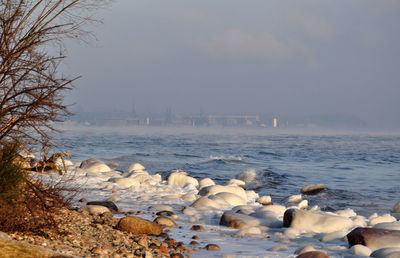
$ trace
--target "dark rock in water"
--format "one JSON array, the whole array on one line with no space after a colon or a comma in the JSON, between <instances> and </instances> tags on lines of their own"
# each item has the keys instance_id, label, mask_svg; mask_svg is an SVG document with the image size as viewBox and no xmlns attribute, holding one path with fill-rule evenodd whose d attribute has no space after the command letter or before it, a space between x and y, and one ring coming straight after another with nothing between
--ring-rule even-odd
<instances>
[{"instance_id":1,"label":"dark rock in water","mask_svg":"<svg viewBox=\"0 0 400 258\"><path fill-rule=\"evenodd\" d=\"M137 234L160 235L162 231L162 227L158 224L135 216L128 216L126 217L121 219L118 223L116 227L118 229L122 231L125 231Z\"/></svg>"},{"instance_id":2,"label":"dark rock in water","mask_svg":"<svg viewBox=\"0 0 400 258\"><path fill-rule=\"evenodd\" d=\"M313 195L317 194L322 191L326 189L327 189L325 185L321 184L311 184L306 186L301 189L301 193L305 194L306 195Z\"/></svg>"},{"instance_id":3,"label":"dark rock in water","mask_svg":"<svg viewBox=\"0 0 400 258\"><path fill-rule=\"evenodd\" d=\"M334 212L337 210L329 206L324 206L326 207L322 207L321 210L321 211L330 212Z\"/></svg>"},{"instance_id":4,"label":"dark rock in water","mask_svg":"<svg viewBox=\"0 0 400 258\"><path fill-rule=\"evenodd\" d=\"M319 251L309 251L311 252L307 252L300 255L295 258L329 258L329 257L326 253Z\"/></svg>"},{"instance_id":5,"label":"dark rock in water","mask_svg":"<svg viewBox=\"0 0 400 258\"><path fill-rule=\"evenodd\" d=\"M197 231L204 231L204 227L200 225L193 225L190 229L190 230Z\"/></svg>"},{"instance_id":6,"label":"dark rock in water","mask_svg":"<svg viewBox=\"0 0 400 258\"><path fill-rule=\"evenodd\" d=\"M359 227L350 232L347 236L348 241L350 246L360 244L368 247L373 251L379 249L389 247L400 247L400 231L391 230L387 230L374 228L361 228Z\"/></svg>"},{"instance_id":7,"label":"dark rock in water","mask_svg":"<svg viewBox=\"0 0 400 258\"><path fill-rule=\"evenodd\" d=\"M163 211L157 212L156 215L159 216L165 216L169 217L175 214L171 211L167 211L165 210Z\"/></svg>"},{"instance_id":8,"label":"dark rock in water","mask_svg":"<svg viewBox=\"0 0 400 258\"><path fill-rule=\"evenodd\" d=\"M206 245L205 249L209 251L219 251L220 249L221 248L217 245L215 244L209 244L207 245Z\"/></svg>"},{"instance_id":9,"label":"dark rock in water","mask_svg":"<svg viewBox=\"0 0 400 258\"><path fill-rule=\"evenodd\" d=\"M115 205L116 204L110 201L93 201L91 202L87 202L86 205L97 205L106 207L112 212L118 212L118 207Z\"/></svg>"},{"instance_id":10,"label":"dark rock in water","mask_svg":"<svg viewBox=\"0 0 400 258\"><path fill-rule=\"evenodd\" d=\"M78 202L87 203L87 200L85 198L81 198Z\"/></svg>"}]
</instances>

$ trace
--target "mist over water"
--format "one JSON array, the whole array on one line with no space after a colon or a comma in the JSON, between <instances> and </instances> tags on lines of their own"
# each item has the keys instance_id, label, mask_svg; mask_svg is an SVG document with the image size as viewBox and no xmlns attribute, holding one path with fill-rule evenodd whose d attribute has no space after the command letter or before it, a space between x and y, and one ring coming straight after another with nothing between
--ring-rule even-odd
<instances>
[{"instance_id":1,"label":"mist over water","mask_svg":"<svg viewBox=\"0 0 400 258\"><path fill-rule=\"evenodd\" d=\"M57 139L73 156L73 160L77 162L92 157L118 162L121 170L126 170L131 163L136 162L143 164L150 173L160 173L164 178L174 169L180 169L199 179L208 177L223 185L238 174L248 170L255 170L255 177L247 183L247 189L253 189L260 195L271 195L274 202L283 203L291 195L300 193L301 187L309 184L324 183L329 189L315 196L307 196L310 206L317 205L324 209L336 209L351 208L361 215L370 215L374 212L385 213L390 211L400 195L400 188L398 184L400 177L400 134L370 134L319 132L298 133L256 129L249 130L220 128L178 128L146 127L100 128L87 127L79 129L66 129Z\"/></svg>"}]
</instances>

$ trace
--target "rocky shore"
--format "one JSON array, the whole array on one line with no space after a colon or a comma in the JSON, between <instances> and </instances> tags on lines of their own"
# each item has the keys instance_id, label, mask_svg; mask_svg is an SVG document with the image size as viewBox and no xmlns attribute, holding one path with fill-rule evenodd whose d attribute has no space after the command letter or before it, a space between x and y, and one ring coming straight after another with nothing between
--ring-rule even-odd
<instances>
[{"instance_id":1,"label":"rocky shore","mask_svg":"<svg viewBox=\"0 0 400 258\"><path fill-rule=\"evenodd\" d=\"M141 164L133 163L126 172L113 169L111 165L95 159L90 159L78 164L69 163L68 170L78 175L75 182L84 182L85 187L81 194L81 198L72 209L64 210L58 219L61 234L47 231L47 237L18 234L0 234L2 241L16 240L30 244L42 247L57 253L51 253L47 256L41 255L30 257L58 257L65 256L88 257L222 257L298 257L302 258L351 257L369 256L382 258L400 257L400 225L398 220L400 212L400 203L396 204L388 214L372 214L369 218L358 215L351 209L324 211L317 206L308 207L307 196L325 191L327 187L322 184L309 185L298 190L301 194L289 196L284 203L274 203L271 196L260 196L254 191L246 190L246 186L255 178L251 170L239 174L224 185L216 185L210 177L199 180L182 171L172 171L164 181L159 174L150 175ZM0 242L0 253L4 253L13 244Z\"/></svg>"}]
</instances>

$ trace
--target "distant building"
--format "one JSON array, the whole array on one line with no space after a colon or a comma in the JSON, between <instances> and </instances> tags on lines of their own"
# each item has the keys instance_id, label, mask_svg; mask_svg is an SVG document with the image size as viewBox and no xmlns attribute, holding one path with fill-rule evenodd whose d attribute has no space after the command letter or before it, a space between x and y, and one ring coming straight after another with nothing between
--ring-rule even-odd
<instances>
[{"instance_id":1,"label":"distant building","mask_svg":"<svg viewBox=\"0 0 400 258\"><path fill-rule=\"evenodd\" d=\"M273 118L273 128L277 128L278 126L278 118Z\"/></svg>"}]
</instances>

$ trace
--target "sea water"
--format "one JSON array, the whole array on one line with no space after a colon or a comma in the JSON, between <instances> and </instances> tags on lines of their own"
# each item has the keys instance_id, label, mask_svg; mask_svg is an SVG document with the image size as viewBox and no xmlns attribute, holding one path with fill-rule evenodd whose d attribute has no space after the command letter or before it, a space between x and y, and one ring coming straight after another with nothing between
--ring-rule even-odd
<instances>
[{"instance_id":1,"label":"sea water","mask_svg":"<svg viewBox=\"0 0 400 258\"><path fill-rule=\"evenodd\" d=\"M253 190L261 196L270 195L274 203L287 205L288 197L299 194L302 187L310 184L323 183L328 189L316 195L302 197L309 201L309 207L317 205L323 210L332 211L350 208L358 214L367 218L374 213L381 215L389 212L396 202L400 201L400 134L395 134L319 132L305 133L260 129L134 127L118 128L76 127L64 129L63 133L57 135L56 139L62 151L69 150L72 155L72 160L77 164L88 158L96 158L108 162L112 161L119 164L117 170L126 171L132 163L141 163L150 174L160 174L164 181L174 169L186 171L190 176L200 179L208 177L223 185L240 173L251 171L246 187L247 190ZM319 239L303 236L294 240L281 252L268 252L269 248L279 245L279 237L275 237L272 231L255 237L237 237L233 236L237 230L217 225L222 211L211 211L197 223L205 225L206 232L196 232L204 242L199 244L216 243L221 246L221 251L217 253L197 252L191 256L197 257L233 254L237 257L293 257L294 250L309 241L321 246ZM177 221L181 228L171 231L170 236L187 244L193 234L189 229L191 224L186 216L178 212L182 207L191 204L172 197L184 193L188 190L165 187L159 191L140 189L132 192L130 188L116 190L121 200L117 205L125 210L142 210L156 204L172 205L180 216ZM91 176L85 177L86 191L84 196L101 200L110 196L111 192L106 178ZM330 257L343 257L347 252L347 243L343 239L332 244L340 246ZM151 219L151 213L147 213L146 218ZM329 244L323 247L329 249Z\"/></svg>"},{"instance_id":2,"label":"sea water","mask_svg":"<svg viewBox=\"0 0 400 258\"><path fill-rule=\"evenodd\" d=\"M274 202L283 202L288 196L300 193L300 188L309 184L321 183L327 186L328 190L320 194L308 197L309 206L318 205L325 210L349 208L354 209L358 214L367 216L374 212L382 213L389 212L395 203L400 200L400 134L383 135L385 134L319 132L309 133L283 132L259 129L255 130L216 128L151 128L147 127L117 128L68 128L57 136L57 141L62 144L61 149L69 150L75 162L94 157L119 163L121 171L127 168L130 164L136 162L144 165L151 174L160 173L164 178L174 169L180 169L199 179L208 177L220 184L224 184L236 175L250 169L255 170L257 177L247 185L247 189L254 190L260 195L271 195Z\"/></svg>"}]
</instances>

